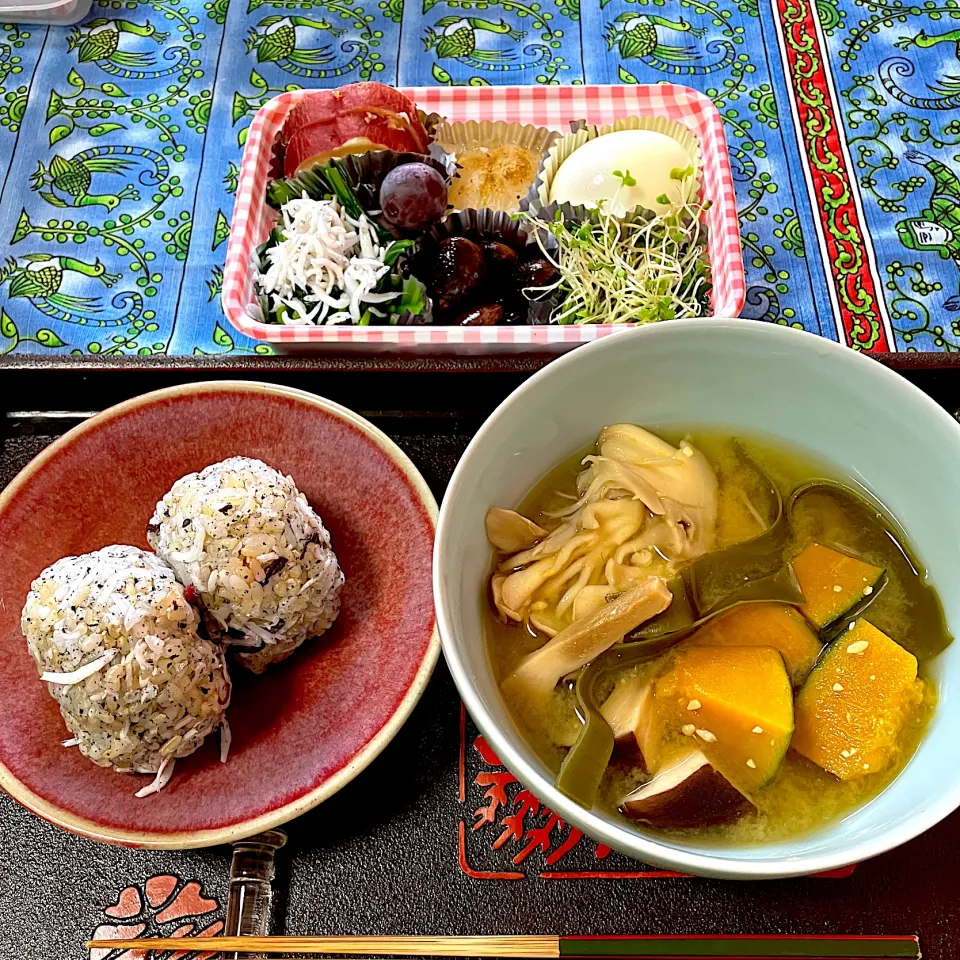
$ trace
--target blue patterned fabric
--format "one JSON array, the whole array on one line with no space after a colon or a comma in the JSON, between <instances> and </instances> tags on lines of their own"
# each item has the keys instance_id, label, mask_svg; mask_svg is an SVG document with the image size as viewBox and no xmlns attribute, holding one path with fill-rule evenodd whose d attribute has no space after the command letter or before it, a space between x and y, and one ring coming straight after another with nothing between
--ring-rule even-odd
<instances>
[{"instance_id":1,"label":"blue patterned fabric","mask_svg":"<svg viewBox=\"0 0 960 960\"><path fill-rule=\"evenodd\" d=\"M745 316L796 325L838 340L838 316L855 326L861 306L836 291L852 260L878 281L874 312L882 315L896 350L960 349L958 270L960 251L960 74L958 1L911 6L868 0L820 0L809 10L817 28L811 53L783 41L792 21L806 10L799 0L757 4L757 0L393 0L187 0L98 0L87 19L75 28L4 25L0 40L0 353L151 354L202 355L269 351L239 336L224 320L218 303L222 265L246 128L259 105L282 90L371 79L399 85L682 82L712 97L723 115L737 187L749 287ZM804 70L815 75L811 85L842 115L841 148L815 159L825 177L833 159L848 171L854 223L810 178L819 132L792 107L803 94ZM831 232L854 253L831 251Z\"/></svg>"}]
</instances>

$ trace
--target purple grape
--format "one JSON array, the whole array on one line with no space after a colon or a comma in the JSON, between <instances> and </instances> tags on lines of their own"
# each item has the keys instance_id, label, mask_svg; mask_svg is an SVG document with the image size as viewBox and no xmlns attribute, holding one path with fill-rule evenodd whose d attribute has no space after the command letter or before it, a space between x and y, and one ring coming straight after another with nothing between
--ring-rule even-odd
<instances>
[{"instance_id":1,"label":"purple grape","mask_svg":"<svg viewBox=\"0 0 960 960\"><path fill-rule=\"evenodd\" d=\"M445 179L437 170L425 163L413 162L396 167L387 174L381 184L379 195L380 207L387 222L399 229L407 231L423 230L442 217L447 208L447 185Z\"/></svg>"}]
</instances>

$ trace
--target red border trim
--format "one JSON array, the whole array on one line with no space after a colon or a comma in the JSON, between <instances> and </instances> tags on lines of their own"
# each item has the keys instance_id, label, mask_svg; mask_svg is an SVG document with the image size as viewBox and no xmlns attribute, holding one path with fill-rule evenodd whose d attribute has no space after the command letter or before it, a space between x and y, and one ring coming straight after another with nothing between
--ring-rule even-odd
<instances>
[{"instance_id":1,"label":"red border trim","mask_svg":"<svg viewBox=\"0 0 960 960\"><path fill-rule=\"evenodd\" d=\"M549 880L622 879L666 879L691 878L691 875L678 872L654 869L645 871L604 871L600 870L568 871L544 871L539 874L539 878ZM528 874L518 872L478 871L468 864L466 849L466 823L461 819L458 825L458 854L460 867L465 874L474 879L493 880L518 880L527 878ZM459 724L458 795L461 805L466 802L466 727L467 713L465 705L461 702ZM853 864L842 868L812 875L807 879L840 879L849 877L855 870L857 865ZM612 939L609 937L597 937L601 939Z\"/></svg>"},{"instance_id":2,"label":"red border trim","mask_svg":"<svg viewBox=\"0 0 960 960\"><path fill-rule=\"evenodd\" d=\"M465 705L461 702L460 709L459 732L459 761L458 765L459 787L458 794L460 803L463 804L466 799L465 768L466 720L466 710Z\"/></svg>"},{"instance_id":3,"label":"red border trim","mask_svg":"<svg viewBox=\"0 0 960 960\"><path fill-rule=\"evenodd\" d=\"M776 0L776 8L785 40L783 48L789 64L787 79L792 88L802 148L806 154L813 186L814 214L820 217L830 273L839 303L842 325L847 345L866 352L886 353L896 348L888 340L880 310L882 291L872 269L863 239L867 232L854 201L855 184L842 148L842 120L835 105L826 73L825 56L818 37L816 15L810 0Z\"/></svg>"},{"instance_id":4,"label":"red border trim","mask_svg":"<svg viewBox=\"0 0 960 960\"><path fill-rule=\"evenodd\" d=\"M602 871L543 872L539 876L543 879L560 879L564 880L575 879L654 879L691 878L691 875L670 871L651 870L647 871L628 872Z\"/></svg>"},{"instance_id":5,"label":"red border trim","mask_svg":"<svg viewBox=\"0 0 960 960\"><path fill-rule=\"evenodd\" d=\"M462 870L466 875L474 879L487 880L526 880L526 874L519 872L505 872L477 871L468 864L466 856L465 835L465 825L462 819L459 823L458 834L459 863Z\"/></svg>"}]
</instances>

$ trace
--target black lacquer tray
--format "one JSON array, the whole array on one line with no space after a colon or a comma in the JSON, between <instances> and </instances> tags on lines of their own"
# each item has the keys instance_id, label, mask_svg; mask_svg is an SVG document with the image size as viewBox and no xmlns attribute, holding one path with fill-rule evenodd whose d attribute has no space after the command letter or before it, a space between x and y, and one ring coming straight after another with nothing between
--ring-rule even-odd
<instances>
[{"instance_id":1,"label":"black lacquer tray","mask_svg":"<svg viewBox=\"0 0 960 960\"><path fill-rule=\"evenodd\" d=\"M442 662L412 718L379 759L336 797L288 826L290 842L279 858L274 932L327 934L672 933L919 934L925 957L944 960L960 957L960 883L954 866L960 841L960 814L916 840L843 876L747 884L677 877L628 860L593 843L538 804L502 767L466 716ZM4 485L39 451L86 415L130 396L178 382L227 378L267 380L307 389L353 408L380 426L409 454L439 499L459 456L486 415L544 360L518 356L510 359L346 359L278 358L104 362L20 359L0 365L0 485ZM230 858L229 848L176 852L136 851L99 845L61 832L0 796L0 959L81 960L85 938L124 926L163 936L191 924L195 932L222 920ZM960 374L922 359L901 372L951 412L960 407Z\"/></svg>"}]
</instances>

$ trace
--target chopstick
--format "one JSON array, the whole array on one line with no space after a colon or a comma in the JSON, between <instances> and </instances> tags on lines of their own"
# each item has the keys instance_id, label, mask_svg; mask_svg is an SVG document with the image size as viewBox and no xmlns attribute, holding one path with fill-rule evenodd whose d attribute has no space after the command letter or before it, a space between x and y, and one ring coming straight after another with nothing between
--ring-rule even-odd
<instances>
[{"instance_id":1,"label":"chopstick","mask_svg":"<svg viewBox=\"0 0 960 960\"><path fill-rule=\"evenodd\" d=\"M919 960L921 953L917 936L730 936L690 935L686 936L478 936L449 937L411 936L303 937L190 937L159 939L95 940L87 942L87 949L190 950L201 952L245 952L255 954L323 954L393 956L534 958L541 960L597 960L604 958L703 960L722 958L729 960L774 960L782 957L797 960Z\"/></svg>"}]
</instances>

